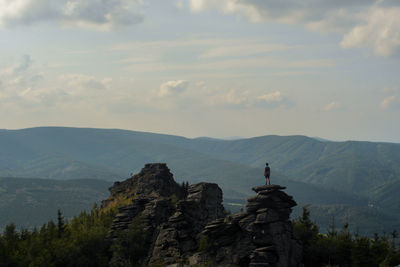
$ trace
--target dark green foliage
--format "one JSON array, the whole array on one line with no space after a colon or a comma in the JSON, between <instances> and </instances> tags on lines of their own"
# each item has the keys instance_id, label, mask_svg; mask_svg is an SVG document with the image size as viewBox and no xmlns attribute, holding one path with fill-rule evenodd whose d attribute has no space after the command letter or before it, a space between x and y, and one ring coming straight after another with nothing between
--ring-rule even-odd
<instances>
[{"instance_id":1,"label":"dark green foliage","mask_svg":"<svg viewBox=\"0 0 400 267\"><path fill-rule=\"evenodd\" d=\"M183 192L184 196L183 194L183 199L187 199L186 198L188 194L189 182L187 181L185 181L181 183L181 189L182 187L184 194Z\"/></svg>"},{"instance_id":2,"label":"dark green foliage","mask_svg":"<svg viewBox=\"0 0 400 267\"><path fill-rule=\"evenodd\" d=\"M64 232L65 228L64 222L64 218L60 209L58 209L57 214L57 219L58 225L57 223L58 231L58 237L60 238Z\"/></svg>"},{"instance_id":3,"label":"dark green foliage","mask_svg":"<svg viewBox=\"0 0 400 267\"><path fill-rule=\"evenodd\" d=\"M390 233L394 229L398 228L399 224L395 213L390 214L390 215L383 213L381 209L377 209L373 207L358 207L347 205L325 205L311 204L306 206L311 213L311 220L316 223L322 233L327 233L332 223L332 217L334 217L336 226L339 228L346 223L349 223L349 231L353 233L357 232L362 235L367 235L371 238L375 232L381 234L385 231ZM301 207L305 204L299 203L300 207L295 207L292 214L293 218L295 218L301 215Z\"/></svg>"},{"instance_id":4,"label":"dark green foliage","mask_svg":"<svg viewBox=\"0 0 400 267\"><path fill-rule=\"evenodd\" d=\"M310 217L310 213L306 207L303 207L302 215L298 218L293 221L293 227L294 231L297 236L303 243L304 262L307 263L311 262L313 257L312 251L316 249L315 245L318 240L319 230L316 224L311 221Z\"/></svg>"},{"instance_id":5,"label":"dark green foliage","mask_svg":"<svg viewBox=\"0 0 400 267\"><path fill-rule=\"evenodd\" d=\"M17 231L14 224L7 225L2 235L0 235L0 266L108 266L110 258L109 243L106 237L110 228L114 214L113 212L104 213L94 206L90 213L84 212L73 218L70 223L64 223L62 215L58 210L58 224L51 221L44 225L38 231L36 228L31 231L25 230Z\"/></svg>"},{"instance_id":6,"label":"dark green foliage","mask_svg":"<svg viewBox=\"0 0 400 267\"><path fill-rule=\"evenodd\" d=\"M359 267L366 266L373 267L394 266L400 263L400 251L396 245L395 240L397 237L395 230L392 234L390 241L386 235L380 236L376 233L373 238L356 235L352 236L348 229L349 225L345 224L342 229L338 231L335 226L333 218L327 234L320 234L316 225L310 219L310 212L304 206L302 215L293 221L293 228L296 235L303 243L303 263L308 267L330 266L353 267Z\"/></svg>"},{"instance_id":7,"label":"dark green foliage","mask_svg":"<svg viewBox=\"0 0 400 267\"><path fill-rule=\"evenodd\" d=\"M113 254L110 264L112 266L141 266L142 261L147 255L148 250L150 244L147 242L148 236L147 232L144 229L144 223L143 218L139 216L134 219L127 230L122 231L117 234L117 238L111 247L111 251Z\"/></svg>"}]
</instances>

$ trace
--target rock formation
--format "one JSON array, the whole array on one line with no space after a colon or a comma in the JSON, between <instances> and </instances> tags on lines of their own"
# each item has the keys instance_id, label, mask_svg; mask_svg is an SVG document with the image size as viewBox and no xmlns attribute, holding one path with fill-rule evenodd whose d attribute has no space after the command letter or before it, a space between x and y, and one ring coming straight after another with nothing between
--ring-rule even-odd
<instances>
[{"instance_id":1,"label":"rock formation","mask_svg":"<svg viewBox=\"0 0 400 267\"><path fill-rule=\"evenodd\" d=\"M209 245L206 251L205 256L200 254L199 258L206 259L213 259L217 266L230 266L233 264L239 266L301 266L302 250L301 244L294 237L291 223L289 219L292 207L296 205L295 201L281 190L286 188L278 185L266 185L253 188L257 195L249 198L246 208L246 212L230 215L222 220L217 220L207 225L202 233L206 238Z\"/></svg>"},{"instance_id":2,"label":"rock formation","mask_svg":"<svg viewBox=\"0 0 400 267\"><path fill-rule=\"evenodd\" d=\"M160 232L156 240L153 252L149 264L156 263L161 261L163 265L172 264L178 262L184 262L185 259L198 250L198 235L204 228L208 222L224 216L224 209L222 205L222 191L216 184L206 183L199 183L189 187L187 199L178 202L175 211L165 224L162 225Z\"/></svg>"},{"instance_id":3,"label":"rock formation","mask_svg":"<svg viewBox=\"0 0 400 267\"><path fill-rule=\"evenodd\" d=\"M141 260L143 266L201 266L205 265L218 266L301 266L301 245L293 236L292 227L289 218L292 207L296 205L292 198L283 192L284 187L273 185L252 188L258 195L249 198L246 212L225 216L224 209L222 205L222 191L217 184L209 183L200 183L191 185L187 188L176 183L166 164L158 164L146 164L141 172L122 182L117 182L110 188L111 196L102 202L102 208L106 209L118 206L118 212L113 222L109 237L111 242L115 241L121 232L126 231L134 219L140 217L144 223L144 229L148 234L149 250L146 257ZM114 258L114 262L119 260Z\"/></svg>"}]
</instances>

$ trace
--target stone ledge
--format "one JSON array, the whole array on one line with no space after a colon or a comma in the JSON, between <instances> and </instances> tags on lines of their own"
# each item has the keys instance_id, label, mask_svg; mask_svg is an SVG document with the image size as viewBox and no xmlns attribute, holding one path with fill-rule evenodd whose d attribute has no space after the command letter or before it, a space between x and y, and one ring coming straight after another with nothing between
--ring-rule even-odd
<instances>
[{"instance_id":1,"label":"stone ledge","mask_svg":"<svg viewBox=\"0 0 400 267\"><path fill-rule=\"evenodd\" d=\"M257 186L252 188L252 190L256 192L257 193L261 191L270 190L282 190L286 189L286 187L278 185L265 185L261 186Z\"/></svg>"}]
</instances>

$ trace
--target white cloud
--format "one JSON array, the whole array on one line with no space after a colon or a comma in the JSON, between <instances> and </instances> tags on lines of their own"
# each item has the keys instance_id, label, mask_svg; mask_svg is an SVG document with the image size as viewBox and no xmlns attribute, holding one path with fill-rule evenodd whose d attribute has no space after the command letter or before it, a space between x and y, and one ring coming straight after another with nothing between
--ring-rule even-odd
<instances>
[{"instance_id":1,"label":"white cloud","mask_svg":"<svg viewBox=\"0 0 400 267\"><path fill-rule=\"evenodd\" d=\"M237 88L230 88L207 85L204 81L194 82L190 82L183 80L173 80L162 84L156 94L150 92L142 97L142 105L145 107L167 110L178 109L208 108L220 110L227 109L248 109L259 108L268 109L282 107L291 107L295 103L278 91L260 96L256 90Z\"/></svg>"},{"instance_id":2,"label":"white cloud","mask_svg":"<svg viewBox=\"0 0 400 267\"><path fill-rule=\"evenodd\" d=\"M387 109L391 106L397 101L397 97L396 95L392 95L392 96L387 97L382 101L380 105L382 109Z\"/></svg>"},{"instance_id":3,"label":"white cloud","mask_svg":"<svg viewBox=\"0 0 400 267\"><path fill-rule=\"evenodd\" d=\"M283 0L279 1L271 0L264 0L262 1L256 0L191 0L191 11L198 12L212 8L218 9L227 14L237 14L246 17L251 21L255 22L268 21L290 24L302 24L306 26L311 25L311 28L317 27L313 24L330 20L330 28L340 28L347 27L354 19L354 13L358 12L363 8L367 7L375 3L375 0L358 0L336 1L314 0ZM340 22L334 18L341 18Z\"/></svg>"},{"instance_id":4,"label":"white cloud","mask_svg":"<svg viewBox=\"0 0 400 267\"><path fill-rule=\"evenodd\" d=\"M388 0L384 1L368 0L344 0L336 1L314 0L283 0L279 1L273 0L190 0L190 7L193 12L200 12L207 9L217 9L227 14L235 14L244 17L253 22L259 22L268 21L287 24L302 25L307 29L319 32L336 32L344 35L341 45L342 48L346 48L366 46L371 48L378 56L391 56L400 50L400 2Z\"/></svg>"},{"instance_id":5,"label":"white cloud","mask_svg":"<svg viewBox=\"0 0 400 267\"><path fill-rule=\"evenodd\" d=\"M323 108L324 111L331 111L339 108L343 105L341 103L333 101L334 102L331 102L325 106Z\"/></svg>"},{"instance_id":6,"label":"white cloud","mask_svg":"<svg viewBox=\"0 0 400 267\"><path fill-rule=\"evenodd\" d=\"M32 61L30 55L25 55L21 58L20 62L14 65L0 70L0 89L3 100L4 99L11 96L17 96L22 92L27 90L28 88L33 87L42 79L42 73L38 72L32 68Z\"/></svg>"},{"instance_id":7,"label":"white cloud","mask_svg":"<svg viewBox=\"0 0 400 267\"><path fill-rule=\"evenodd\" d=\"M93 104L98 104L98 106L111 99L118 94L109 95L105 99L104 95L110 91L112 82L112 78L97 78L93 76L78 74L65 74L58 77L49 77L43 68L36 65L29 55L25 55L17 64L0 70L0 101L1 105L10 105L20 108L22 111L28 107L43 108L57 105L73 107L79 105L83 102L88 105Z\"/></svg>"},{"instance_id":8,"label":"white cloud","mask_svg":"<svg viewBox=\"0 0 400 267\"><path fill-rule=\"evenodd\" d=\"M369 13L365 14L365 22L356 26L348 33L344 37L341 43L342 48L346 48L361 47L366 46L372 48L375 54L381 56L390 56L398 52L400 45L400 7L393 7L389 8L372 8Z\"/></svg>"},{"instance_id":9,"label":"white cloud","mask_svg":"<svg viewBox=\"0 0 400 267\"><path fill-rule=\"evenodd\" d=\"M172 81L168 81L160 85L160 88L158 94L159 97L166 97L175 96L183 92L188 88L189 82L184 80L170 80Z\"/></svg>"},{"instance_id":10,"label":"white cloud","mask_svg":"<svg viewBox=\"0 0 400 267\"><path fill-rule=\"evenodd\" d=\"M257 92L253 92L249 90L244 90L234 89L224 90L218 89L220 90L214 90L208 91L204 98L207 101L206 104L217 107L224 107L244 109L260 108L267 109L271 109L283 107L290 107L294 105L294 102L290 100L287 96L284 96L281 92L277 91L269 93L262 95L258 95Z\"/></svg>"},{"instance_id":11,"label":"white cloud","mask_svg":"<svg viewBox=\"0 0 400 267\"><path fill-rule=\"evenodd\" d=\"M274 91L276 92L269 93L262 95L261 95L256 98L258 106L260 106L264 108L270 108L287 107L291 107L295 105L294 101L288 97L284 95L279 91Z\"/></svg>"},{"instance_id":12,"label":"white cloud","mask_svg":"<svg viewBox=\"0 0 400 267\"><path fill-rule=\"evenodd\" d=\"M125 26L140 23L143 19L143 15L140 10L141 1L135 0L86 0L84 1L78 0L0 0L0 28L18 25L28 25L45 21L57 21L66 26L80 27L102 31L107 31L119 26Z\"/></svg>"},{"instance_id":13,"label":"white cloud","mask_svg":"<svg viewBox=\"0 0 400 267\"><path fill-rule=\"evenodd\" d=\"M275 92L259 96L258 97L259 100L262 100L268 103L277 102L281 102L282 100L282 96L280 92L279 91L275 91Z\"/></svg>"}]
</instances>

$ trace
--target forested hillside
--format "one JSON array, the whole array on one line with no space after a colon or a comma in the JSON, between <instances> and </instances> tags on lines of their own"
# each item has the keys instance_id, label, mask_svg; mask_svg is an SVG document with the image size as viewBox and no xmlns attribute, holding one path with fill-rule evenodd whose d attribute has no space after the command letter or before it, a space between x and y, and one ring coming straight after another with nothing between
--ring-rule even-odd
<instances>
[{"instance_id":1,"label":"forested hillside","mask_svg":"<svg viewBox=\"0 0 400 267\"><path fill-rule=\"evenodd\" d=\"M56 218L56 214L58 209L62 210L66 218L71 218L82 211L91 209L94 203L98 202L108 195L108 188L113 183L105 181L89 179L64 181L45 179L13 178L0 178L0 232L4 229L5 225L12 222L16 224L18 229L22 228L31 228L34 226L39 226L48 221Z\"/></svg>"},{"instance_id":2,"label":"forested hillside","mask_svg":"<svg viewBox=\"0 0 400 267\"><path fill-rule=\"evenodd\" d=\"M321 218L320 214L334 215L336 210L347 216L338 215L338 220L348 220L355 228L360 226L357 222L360 212L368 218L376 218L376 214L383 214L378 219L369 221L378 221L373 225L385 225L389 228L399 219L400 209L396 188L400 182L400 145L387 143L357 142L328 142L302 136L267 136L229 141L207 138L190 139L176 136L120 130L52 127L41 127L21 130L0 130L0 177L14 177L60 179L97 179L110 181L122 179L139 170L147 162L166 162L172 170L178 182L187 181L191 183L206 181L219 183L224 192L224 196L229 202L242 203L250 193L250 187L264 183L263 172L265 161L269 162L272 168L272 182L288 185L290 194L294 195L300 204L312 204L309 209L315 209L316 220L325 230L327 218ZM367 229L383 230L372 226Z\"/></svg>"}]
</instances>

